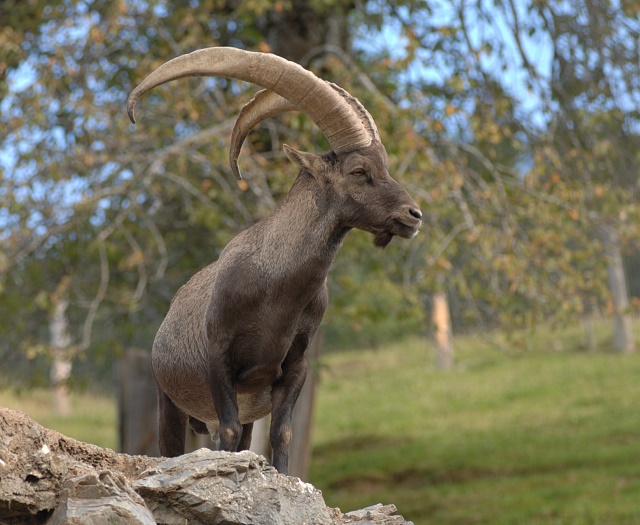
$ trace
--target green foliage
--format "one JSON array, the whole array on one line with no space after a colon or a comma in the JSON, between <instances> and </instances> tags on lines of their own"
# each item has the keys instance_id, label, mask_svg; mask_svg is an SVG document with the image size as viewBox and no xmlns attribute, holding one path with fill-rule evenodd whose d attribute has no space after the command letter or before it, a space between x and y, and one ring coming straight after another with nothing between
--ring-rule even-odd
<instances>
[{"instance_id":1,"label":"green foliage","mask_svg":"<svg viewBox=\"0 0 640 525\"><path fill-rule=\"evenodd\" d=\"M398 5L376 4L373 8L394 19L389 24L399 26L402 49L381 49L399 60L383 59L377 71L386 68L386 78L400 79L393 94L400 107L411 107L411 113L393 112L397 122L411 121L420 138L402 133L390 133L386 143L398 160L408 187L422 197L428 221L420 257L412 258L410 285L430 292L436 287L446 287L452 303L454 322L468 326L469 321L511 327L551 318L559 321L584 310L591 301L605 305L606 293L602 247L596 233L602 221L615 224L628 243L637 238L640 219L637 214L637 156L632 142L637 141L638 107L624 95L634 92L638 71L638 38L640 26L605 2L586 0L567 6L544 1L516 5L511 2L478 2L458 10L426 2ZM419 72L427 65L440 68L439 74ZM616 74L602 77L603 68Z\"/></svg>"},{"instance_id":2,"label":"green foliage","mask_svg":"<svg viewBox=\"0 0 640 525\"><path fill-rule=\"evenodd\" d=\"M433 347L422 339L407 340L381 349L353 351L325 356L321 369L310 481L321 489L328 504L346 510L381 502L396 504L405 518L421 524L480 523L634 523L640 489L634 459L638 432L635 394L640 361L637 355L622 356L609 352L584 353L585 338L582 326L569 326L562 329L529 331L508 339L498 334L456 338L457 364L450 373L436 370ZM611 336L601 321L596 332L602 348L611 348Z\"/></svg>"},{"instance_id":3,"label":"green foliage","mask_svg":"<svg viewBox=\"0 0 640 525\"><path fill-rule=\"evenodd\" d=\"M332 347L353 346L426 331L430 295L436 290L447 290L455 329L528 326L546 319L560 323L592 306L607 307L605 264L596 230L601 221L616 226L630 255L638 251L639 226L637 129L638 24L632 7L617 10L602 0L585 0L569 5L546 2L477 2L458 9L430 0L391 2L248 1L201 0L193 2L74 0L45 4L31 1L0 3L0 73L3 83L0 215L4 232L0 239L0 328L9 335L0 344L0 355L15 364L25 378L41 366L23 358L20 349L48 348L47 323L59 284L71 280L69 316L79 357L103 359L132 345L148 346L174 292L198 269L211 262L234 234L271 212L289 188L295 173L279 149L284 141L306 150L327 149L327 141L307 117L292 112L261 126L247 139L240 161L246 180L238 185L227 166L226 152L233 119L257 88L227 80L185 79L154 91L141 102L135 128L125 119L124 102L132 87L167 58L198 48L221 44L299 54L310 68L356 95L373 114L389 154L390 169L427 212L423 232L411 242L396 241L383 253L373 249L367 236L350 234L330 279L332 305L327 318L328 339ZM340 36L326 29L330 17Z\"/></svg>"}]
</instances>

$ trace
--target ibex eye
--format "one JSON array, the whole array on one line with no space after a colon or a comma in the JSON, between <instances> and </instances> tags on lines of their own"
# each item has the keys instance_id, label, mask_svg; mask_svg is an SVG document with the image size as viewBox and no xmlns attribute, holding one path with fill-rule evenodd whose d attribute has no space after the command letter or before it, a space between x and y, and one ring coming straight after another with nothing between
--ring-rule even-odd
<instances>
[{"instance_id":1,"label":"ibex eye","mask_svg":"<svg viewBox=\"0 0 640 525\"><path fill-rule=\"evenodd\" d=\"M366 172L362 169L357 169L353 171L352 170L352 175L357 176L362 176L366 175Z\"/></svg>"}]
</instances>

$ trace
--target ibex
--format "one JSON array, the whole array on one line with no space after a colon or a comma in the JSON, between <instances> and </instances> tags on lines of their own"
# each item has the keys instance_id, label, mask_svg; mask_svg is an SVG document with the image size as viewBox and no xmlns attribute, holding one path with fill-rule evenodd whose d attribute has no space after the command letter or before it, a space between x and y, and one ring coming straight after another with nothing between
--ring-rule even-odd
<instances>
[{"instance_id":1,"label":"ibex","mask_svg":"<svg viewBox=\"0 0 640 525\"><path fill-rule=\"evenodd\" d=\"M180 56L156 68L128 97L128 114L135 124L134 109L138 98L156 86L181 77L198 76L221 76L251 82L264 88L241 110L232 133L230 160L232 171L240 178L237 161L241 145L251 129L264 119L289 110L303 110L316 124L328 140L333 151L320 155L298 151L284 145L285 154L301 168L290 192L276 211L230 240L217 260L194 275L176 294L156 336L152 351L152 367L159 394L159 447L164 457L183 454L187 419L195 432L219 435L221 449L234 452L250 447L253 422L271 413L270 439L273 465L281 473L287 474L292 412L307 373L305 351L319 325L328 302L327 273L344 238L353 227L373 233L375 246L385 247L395 235L405 238L414 238L421 224L421 209L388 173L388 159L373 119L359 101L337 86L322 80L300 66L274 55L216 46Z\"/></svg>"}]
</instances>

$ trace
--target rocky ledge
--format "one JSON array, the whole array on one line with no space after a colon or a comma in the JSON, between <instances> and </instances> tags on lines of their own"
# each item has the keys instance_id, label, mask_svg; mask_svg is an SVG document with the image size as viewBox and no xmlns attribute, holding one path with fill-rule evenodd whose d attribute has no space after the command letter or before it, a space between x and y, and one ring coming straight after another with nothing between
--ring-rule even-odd
<instances>
[{"instance_id":1,"label":"rocky ledge","mask_svg":"<svg viewBox=\"0 0 640 525\"><path fill-rule=\"evenodd\" d=\"M23 413L0 407L0 525L26 524L69 525L185 525L247 525L412 524L396 514L395 505L377 505L343 514L339 509L327 507L319 490L297 478L281 475L260 456L248 451L229 453L203 449L172 459L125 455L74 440L37 424Z\"/></svg>"}]
</instances>

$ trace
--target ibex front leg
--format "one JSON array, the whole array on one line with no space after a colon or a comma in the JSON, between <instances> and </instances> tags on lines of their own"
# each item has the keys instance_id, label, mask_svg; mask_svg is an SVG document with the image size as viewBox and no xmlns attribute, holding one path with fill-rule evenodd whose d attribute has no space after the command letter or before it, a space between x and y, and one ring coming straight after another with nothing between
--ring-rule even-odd
<instances>
[{"instance_id":1,"label":"ibex front leg","mask_svg":"<svg viewBox=\"0 0 640 525\"><path fill-rule=\"evenodd\" d=\"M272 387L272 418L270 430L270 441L272 449L272 464L281 474L288 474L288 462L289 448L292 438L292 429L291 425L294 406L306 379L307 363L305 352L308 342L308 337L299 336L295 340L282 366L283 374Z\"/></svg>"},{"instance_id":2,"label":"ibex front leg","mask_svg":"<svg viewBox=\"0 0 640 525\"><path fill-rule=\"evenodd\" d=\"M236 452L243 434L243 427L240 422L237 395L232 382L232 374L229 366L220 362L222 360L210 359L209 381L211 396L219 421L220 450Z\"/></svg>"}]
</instances>

